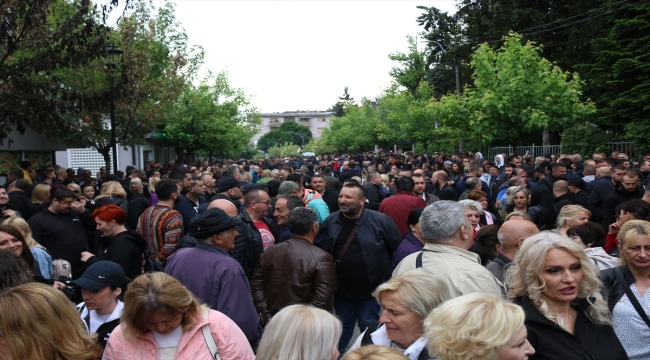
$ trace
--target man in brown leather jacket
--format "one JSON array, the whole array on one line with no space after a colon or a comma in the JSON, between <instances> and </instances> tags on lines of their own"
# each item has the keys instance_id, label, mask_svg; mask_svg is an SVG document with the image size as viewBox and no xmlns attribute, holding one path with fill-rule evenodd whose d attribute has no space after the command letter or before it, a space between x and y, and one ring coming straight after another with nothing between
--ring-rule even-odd
<instances>
[{"instance_id":1,"label":"man in brown leather jacket","mask_svg":"<svg viewBox=\"0 0 650 360\"><path fill-rule=\"evenodd\" d=\"M313 245L313 241L319 229L318 218L313 210L303 207L297 207L290 212L288 218L288 226L292 236L290 240L274 245L262 254L256 267L250 284L255 305L264 323L268 322L273 315L286 306L294 304L308 304L331 312L333 307L333 297L337 288L334 261L330 254Z\"/></svg>"}]
</instances>

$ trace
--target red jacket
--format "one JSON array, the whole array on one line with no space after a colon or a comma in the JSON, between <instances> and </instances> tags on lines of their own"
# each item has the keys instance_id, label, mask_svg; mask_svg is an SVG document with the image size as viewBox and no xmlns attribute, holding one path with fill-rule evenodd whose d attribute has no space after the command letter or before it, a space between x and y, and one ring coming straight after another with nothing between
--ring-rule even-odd
<instances>
[{"instance_id":1,"label":"red jacket","mask_svg":"<svg viewBox=\"0 0 650 360\"><path fill-rule=\"evenodd\" d=\"M420 197L414 195L410 192L406 191L398 191L395 195L385 199L381 203L378 211L392 217L403 236L410 230L408 224L408 217L411 211L418 208L426 208L426 202Z\"/></svg>"}]
</instances>

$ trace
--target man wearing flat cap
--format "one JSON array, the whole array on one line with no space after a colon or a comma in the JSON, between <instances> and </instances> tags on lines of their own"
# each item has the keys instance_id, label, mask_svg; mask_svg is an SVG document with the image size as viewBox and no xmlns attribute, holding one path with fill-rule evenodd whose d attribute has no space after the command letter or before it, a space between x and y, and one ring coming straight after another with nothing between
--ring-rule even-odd
<instances>
[{"instance_id":1,"label":"man wearing flat cap","mask_svg":"<svg viewBox=\"0 0 650 360\"><path fill-rule=\"evenodd\" d=\"M238 261L233 258L226 252L235 248L234 240L238 233L235 227L241 223L240 218L233 218L219 208L212 208L192 219L189 234L198 240L195 248L181 248L169 258L164 271L178 280L202 301L212 309L222 312L236 323L245 334L254 349L261 338L260 318L255 308L245 272Z\"/></svg>"}]
</instances>

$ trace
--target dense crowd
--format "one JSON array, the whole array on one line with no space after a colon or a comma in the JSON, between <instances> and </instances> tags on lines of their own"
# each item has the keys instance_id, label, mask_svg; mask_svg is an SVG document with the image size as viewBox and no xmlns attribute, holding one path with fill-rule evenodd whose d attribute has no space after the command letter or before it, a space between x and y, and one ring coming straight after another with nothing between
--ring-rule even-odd
<instances>
[{"instance_id":1,"label":"dense crowd","mask_svg":"<svg viewBox=\"0 0 650 360\"><path fill-rule=\"evenodd\" d=\"M54 167L35 170L27 160L7 172L7 182L0 190L0 289L0 359L259 359L263 360L460 359L650 359L650 296L645 296L650 285L650 187L650 153L635 161L622 153L596 154L584 161L580 154L538 157L497 154L493 160L472 152L465 154L401 154L367 153L243 160L208 160L162 164L152 161L143 169L127 168L125 173ZM356 325L361 334L353 340Z\"/></svg>"}]
</instances>

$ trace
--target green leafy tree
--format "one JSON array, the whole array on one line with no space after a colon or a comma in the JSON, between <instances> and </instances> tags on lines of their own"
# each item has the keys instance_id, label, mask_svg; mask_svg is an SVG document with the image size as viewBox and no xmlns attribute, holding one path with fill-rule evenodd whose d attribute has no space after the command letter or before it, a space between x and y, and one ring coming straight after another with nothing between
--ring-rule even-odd
<instances>
[{"instance_id":1,"label":"green leafy tree","mask_svg":"<svg viewBox=\"0 0 650 360\"><path fill-rule=\"evenodd\" d=\"M260 137L257 143L257 149L267 152L270 147L285 143L298 144L307 144L312 138L311 130L307 127L291 121L284 121L279 127Z\"/></svg>"},{"instance_id":2,"label":"green leafy tree","mask_svg":"<svg viewBox=\"0 0 650 360\"><path fill-rule=\"evenodd\" d=\"M398 63L390 71L390 76L393 77L394 81L408 90L411 94L415 94L421 81L426 80L427 74L426 57L423 52L418 51L416 42L411 36L407 36L409 53L394 52L389 55L389 59Z\"/></svg>"},{"instance_id":3,"label":"green leafy tree","mask_svg":"<svg viewBox=\"0 0 650 360\"><path fill-rule=\"evenodd\" d=\"M611 149L606 144L611 140L611 136L592 123L588 122L584 122L584 123L569 127L564 130L561 138L563 146L562 148L563 152L569 153L590 154L600 152L608 153Z\"/></svg>"},{"instance_id":4,"label":"green leafy tree","mask_svg":"<svg viewBox=\"0 0 650 360\"><path fill-rule=\"evenodd\" d=\"M203 58L203 49L188 47L186 34L176 21L173 3L166 2L153 14L154 9L146 2L140 1L133 4L134 9L132 13L120 21L117 31L112 34L111 41L118 44L124 52L120 63L116 69L110 71L97 60L59 71L57 75L62 83L89 98L101 101L82 103L80 110L63 115L65 122L60 130L62 137L67 140L93 147L103 156L110 169L111 135L110 123L107 119L110 101L115 101L116 127L117 143L124 146L143 143L145 134L155 129L166 118L171 110L169 105L177 100L186 83L191 81Z\"/></svg>"},{"instance_id":5,"label":"green leafy tree","mask_svg":"<svg viewBox=\"0 0 650 360\"><path fill-rule=\"evenodd\" d=\"M520 143L523 134L540 134L545 130L560 131L569 126L586 120L587 116L595 112L595 106L590 100L582 101L584 83L576 73L571 74L563 72L560 68L540 56L540 48L530 41L523 43L520 35L512 33L504 38L504 45L496 51L486 44L480 46L473 56L471 64L474 71L474 86L467 86L461 97L453 96L445 96L438 102L431 102L430 109L435 118L440 119L440 126L450 133L477 142L497 142L515 144Z\"/></svg>"},{"instance_id":6,"label":"green leafy tree","mask_svg":"<svg viewBox=\"0 0 650 360\"><path fill-rule=\"evenodd\" d=\"M98 99L88 97L77 89L65 86L55 74L59 69L79 66L95 59L106 49L107 29L99 20L99 15L91 1L87 0L66 1L62 0L8 0L0 2L0 87L0 117L2 125L0 129L0 144L14 128L23 133L28 126L39 132L47 129L51 134L53 129L63 127L65 122L62 114L78 111L82 104L90 102L98 103Z\"/></svg>"},{"instance_id":7,"label":"green leafy tree","mask_svg":"<svg viewBox=\"0 0 650 360\"><path fill-rule=\"evenodd\" d=\"M282 145L278 144L273 146L268 149L269 156L274 157L282 157L295 156L299 155L298 148L300 148L292 143L286 142Z\"/></svg>"},{"instance_id":8,"label":"green leafy tree","mask_svg":"<svg viewBox=\"0 0 650 360\"><path fill-rule=\"evenodd\" d=\"M250 99L245 95L243 89L232 87L228 80L228 73L220 72L214 77L210 74L197 86L188 84L174 110L166 124L164 130L168 143L174 146L179 154L185 154L186 160L196 160L197 152L204 156L219 155L223 157L230 156L238 156L249 148L250 142L255 133L254 127L260 123L259 113L257 109L251 105Z\"/></svg>"}]
</instances>

